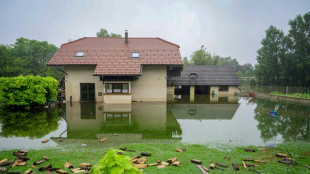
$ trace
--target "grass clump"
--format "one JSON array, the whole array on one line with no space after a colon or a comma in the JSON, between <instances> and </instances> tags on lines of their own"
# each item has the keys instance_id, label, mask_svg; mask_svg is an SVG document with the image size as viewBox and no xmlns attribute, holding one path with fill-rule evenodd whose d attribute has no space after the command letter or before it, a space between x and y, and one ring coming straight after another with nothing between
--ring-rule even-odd
<instances>
[{"instance_id":1,"label":"grass clump","mask_svg":"<svg viewBox=\"0 0 310 174\"><path fill-rule=\"evenodd\" d=\"M115 149L110 149L107 153L104 158L100 160L99 164L95 165L91 170L90 172L96 174L139 174L141 173L138 169L131 165L130 161L131 159L130 157L125 155L119 154L118 153L122 151Z\"/></svg>"},{"instance_id":2,"label":"grass clump","mask_svg":"<svg viewBox=\"0 0 310 174\"><path fill-rule=\"evenodd\" d=\"M310 99L310 93L306 95L305 93L295 93L287 94L287 95L283 93L277 92L271 92L270 94L272 95L285 96L291 97L300 98Z\"/></svg>"}]
</instances>

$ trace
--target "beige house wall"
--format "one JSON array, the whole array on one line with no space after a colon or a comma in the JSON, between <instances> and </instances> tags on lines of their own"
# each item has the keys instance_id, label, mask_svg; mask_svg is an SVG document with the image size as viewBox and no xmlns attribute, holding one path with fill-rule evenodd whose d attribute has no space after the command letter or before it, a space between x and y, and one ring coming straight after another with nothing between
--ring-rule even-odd
<instances>
[{"instance_id":1,"label":"beige house wall","mask_svg":"<svg viewBox=\"0 0 310 174\"><path fill-rule=\"evenodd\" d=\"M104 91L103 86L103 82L101 81L99 76L93 76L94 70L95 70L95 66L65 66L65 72L67 73L66 78L65 84L66 90L65 89L66 95L66 101L70 101L70 96L72 96L72 101L80 101L81 99L80 88L80 84L83 83L95 83L95 100L98 101L103 101L105 97L101 96L98 96L98 92L102 92Z\"/></svg>"},{"instance_id":2,"label":"beige house wall","mask_svg":"<svg viewBox=\"0 0 310 174\"><path fill-rule=\"evenodd\" d=\"M167 74L167 70L166 66L143 66L142 69L142 76L139 76L139 79L134 81L131 83L131 87L132 101L167 101L167 80L166 78Z\"/></svg>"},{"instance_id":3,"label":"beige house wall","mask_svg":"<svg viewBox=\"0 0 310 174\"><path fill-rule=\"evenodd\" d=\"M167 82L166 78L167 74L166 66L143 66L142 72L142 76L139 76L139 79L132 82L120 82L114 81L105 83L129 83L129 95L123 94L124 95L105 94L105 89L104 85L99 76L93 76L95 66L65 66L66 78L65 84L66 88L66 100L70 102L70 96L72 96L72 101L81 101L80 86L81 83L95 83L95 99L97 102L112 103L110 104L119 103L131 103L131 101L167 101ZM102 92L103 96L98 96L98 92Z\"/></svg>"},{"instance_id":4,"label":"beige house wall","mask_svg":"<svg viewBox=\"0 0 310 174\"><path fill-rule=\"evenodd\" d=\"M126 95L113 95L107 94L109 95L104 95L104 103L113 104L130 104L132 100L131 101L131 96L130 94Z\"/></svg>"},{"instance_id":5,"label":"beige house wall","mask_svg":"<svg viewBox=\"0 0 310 174\"><path fill-rule=\"evenodd\" d=\"M175 87L173 86L167 86L167 99L170 101L174 99L174 96L175 92L174 94L175 90Z\"/></svg>"},{"instance_id":6,"label":"beige house wall","mask_svg":"<svg viewBox=\"0 0 310 174\"><path fill-rule=\"evenodd\" d=\"M219 91L219 86L210 86L210 95L212 95L212 92L214 89L215 95L219 95L223 96L228 95L233 95L237 92L241 92L240 91L236 86L230 86L228 87L228 91Z\"/></svg>"}]
</instances>

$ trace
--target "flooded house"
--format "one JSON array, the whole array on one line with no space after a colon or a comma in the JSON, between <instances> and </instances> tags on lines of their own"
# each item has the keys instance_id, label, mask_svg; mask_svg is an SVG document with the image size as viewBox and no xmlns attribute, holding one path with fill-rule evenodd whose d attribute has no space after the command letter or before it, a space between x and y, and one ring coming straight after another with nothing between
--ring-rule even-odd
<instances>
[{"instance_id":1,"label":"flooded house","mask_svg":"<svg viewBox=\"0 0 310 174\"><path fill-rule=\"evenodd\" d=\"M218 101L218 97L222 96L226 96L233 95L241 91L237 87L242 85L241 84L239 79L234 68L229 66L184 66L180 76L168 77L169 95L172 96L180 94L190 94L191 100L195 100L194 99L195 94L204 95L210 95L210 100L214 100Z\"/></svg>"},{"instance_id":2,"label":"flooded house","mask_svg":"<svg viewBox=\"0 0 310 174\"><path fill-rule=\"evenodd\" d=\"M133 101L167 101L167 77L180 74L181 68L183 64L178 45L159 38L140 38L128 37L128 33L126 30L125 37L86 37L70 42L61 45L60 49L56 53L49 62L47 66L64 66L65 78L65 92L67 101L77 101L86 102L95 101L107 103L130 103Z\"/></svg>"}]
</instances>

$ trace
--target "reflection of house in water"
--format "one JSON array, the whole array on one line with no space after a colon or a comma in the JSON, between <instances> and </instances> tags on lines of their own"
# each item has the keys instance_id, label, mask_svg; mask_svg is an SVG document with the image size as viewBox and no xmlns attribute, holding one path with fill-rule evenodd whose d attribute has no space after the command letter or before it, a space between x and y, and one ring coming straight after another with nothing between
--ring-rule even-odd
<instances>
[{"instance_id":1,"label":"reflection of house in water","mask_svg":"<svg viewBox=\"0 0 310 174\"><path fill-rule=\"evenodd\" d=\"M108 104L102 105L102 103L85 103L81 104L76 102L66 106L67 134L67 138L97 138L99 134L136 134L143 139L171 139L176 132L181 133L180 126L173 116L167 113L167 103L147 103L125 104Z\"/></svg>"},{"instance_id":2,"label":"reflection of house in water","mask_svg":"<svg viewBox=\"0 0 310 174\"><path fill-rule=\"evenodd\" d=\"M167 109L174 115L174 116L177 120L180 119L194 119L199 120L220 119L232 119L240 104L175 104Z\"/></svg>"},{"instance_id":3,"label":"reflection of house in water","mask_svg":"<svg viewBox=\"0 0 310 174\"><path fill-rule=\"evenodd\" d=\"M218 102L215 103L215 102L211 100L210 101L208 96L204 95L197 95L195 101L195 103L190 103L189 100L190 100L188 95L183 96L182 94L179 101L172 105L168 107L168 112L172 113L176 119L195 119L199 120L218 119L232 119L236 112L239 107L238 98L237 96L219 97L218 98Z\"/></svg>"}]
</instances>

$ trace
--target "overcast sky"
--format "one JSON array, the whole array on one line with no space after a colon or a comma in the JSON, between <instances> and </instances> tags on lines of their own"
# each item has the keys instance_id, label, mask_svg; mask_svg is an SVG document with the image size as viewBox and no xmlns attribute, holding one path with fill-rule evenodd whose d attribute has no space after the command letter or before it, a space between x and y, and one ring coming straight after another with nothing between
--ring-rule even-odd
<instances>
[{"instance_id":1,"label":"overcast sky","mask_svg":"<svg viewBox=\"0 0 310 174\"><path fill-rule=\"evenodd\" d=\"M69 39L74 40L85 36L92 37L96 36L96 32L101 28L105 28L110 32L122 34L124 37L124 31L129 29L129 37L159 37L174 43L180 45L181 55L189 57L192 53L203 45L211 52L223 56L230 56L237 59L242 64L249 62L256 63L256 51L261 47L260 42L265 36L265 31L271 24L287 33L289 28L288 21L295 18L299 14L303 14L310 11L310 0L174 0L81 0L0 0L0 43L5 44L13 44L17 38L22 37L43 41L47 41L59 47L63 43L67 42Z\"/></svg>"}]
</instances>

